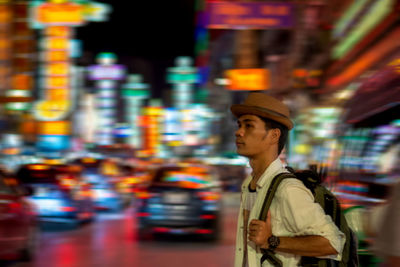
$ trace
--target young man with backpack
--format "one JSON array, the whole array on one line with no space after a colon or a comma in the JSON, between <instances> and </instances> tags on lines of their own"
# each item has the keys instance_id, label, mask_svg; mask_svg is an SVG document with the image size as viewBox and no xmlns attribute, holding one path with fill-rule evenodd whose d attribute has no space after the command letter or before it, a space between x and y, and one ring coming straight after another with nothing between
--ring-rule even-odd
<instances>
[{"instance_id":1,"label":"young man with backpack","mask_svg":"<svg viewBox=\"0 0 400 267\"><path fill-rule=\"evenodd\" d=\"M235 134L236 138L237 153L248 158L252 169L251 175L243 182L241 190L242 194L237 231L235 262L235 267L278 266L299 266L302 256L331 259L339 262L342 257L342 251L345 245L346 237L335 224L332 219L315 200L312 192L299 179L287 177L281 181L277 187L268 209L267 220L260 217L271 182L280 174L289 172L283 165L278 157L284 147L289 130L293 128L293 124L289 117L289 110L282 102L264 93L250 93L243 104L236 104L231 106L231 111L237 119L238 128Z\"/></svg>"}]
</instances>

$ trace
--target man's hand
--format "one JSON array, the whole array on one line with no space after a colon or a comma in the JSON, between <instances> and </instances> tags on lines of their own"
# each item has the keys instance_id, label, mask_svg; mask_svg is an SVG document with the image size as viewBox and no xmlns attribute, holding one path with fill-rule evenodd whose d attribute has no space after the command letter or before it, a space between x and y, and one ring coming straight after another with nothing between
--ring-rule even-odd
<instances>
[{"instance_id":1,"label":"man's hand","mask_svg":"<svg viewBox=\"0 0 400 267\"><path fill-rule=\"evenodd\" d=\"M257 246L259 246L263 248L268 248L267 240L272 234L270 215L270 213L268 213L267 221L256 220L254 219L250 222L249 227L249 232L248 236L249 240L254 242Z\"/></svg>"}]
</instances>

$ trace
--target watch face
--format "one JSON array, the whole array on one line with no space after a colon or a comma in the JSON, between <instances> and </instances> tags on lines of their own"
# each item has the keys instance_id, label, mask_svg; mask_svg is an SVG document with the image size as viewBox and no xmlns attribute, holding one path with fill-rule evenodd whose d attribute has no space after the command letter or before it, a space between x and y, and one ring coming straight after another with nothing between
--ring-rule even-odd
<instances>
[{"instance_id":1,"label":"watch face","mask_svg":"<svg viewBox=\"0 0 400 267\"><path fill-rule=\"evenodd\" d=\"M271 249L275 249L280 243L280 241L279 237L273 235L269 237L268 240L269 246Z\"/></svg>"}]
</instances>

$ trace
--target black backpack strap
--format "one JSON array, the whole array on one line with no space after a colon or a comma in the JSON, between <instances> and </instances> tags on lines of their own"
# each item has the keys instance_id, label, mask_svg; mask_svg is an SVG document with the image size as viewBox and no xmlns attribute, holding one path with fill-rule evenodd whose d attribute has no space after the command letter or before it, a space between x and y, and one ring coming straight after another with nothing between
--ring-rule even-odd
<instances>
[{"instance_id":1,"label":"black backpack strap","mask_svg":"<svg viewBox=\"0 0 400 267\"><path fill-rule=\"evenodd\" d=\"M295 174L289 173L280 173L273 178L269 187L260 213L259 220L265 221L267 217L269 209L275 194L279 185L283 179L290 178L296 178ZM274 252L270 250L266 249L260 249L263 254L263 255L261 259L261 266L266 259L270 264L271 264L276 267L282 267L282 261L276 257Z\"/></svg>"}]
</instances>

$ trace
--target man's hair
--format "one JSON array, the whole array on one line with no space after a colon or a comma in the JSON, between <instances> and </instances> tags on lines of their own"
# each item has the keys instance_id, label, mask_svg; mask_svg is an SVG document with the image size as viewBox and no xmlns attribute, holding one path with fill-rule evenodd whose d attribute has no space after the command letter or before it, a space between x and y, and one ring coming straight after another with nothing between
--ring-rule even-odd
<instances>
[{"instance_id":1,"label":"man's hair","mask_svg":"<svg viewBox=\"0 0 400 267\"><path fill-rule=\"evenodd\" d=\"M258 116L265 124L266 130L273 129L279 129L281 133L280 136L278 144L278 155L280 154L284 147L287 141L288 135L288 128L282 124L273 120L259 116Z\"/></svg>"}]
</instances>

